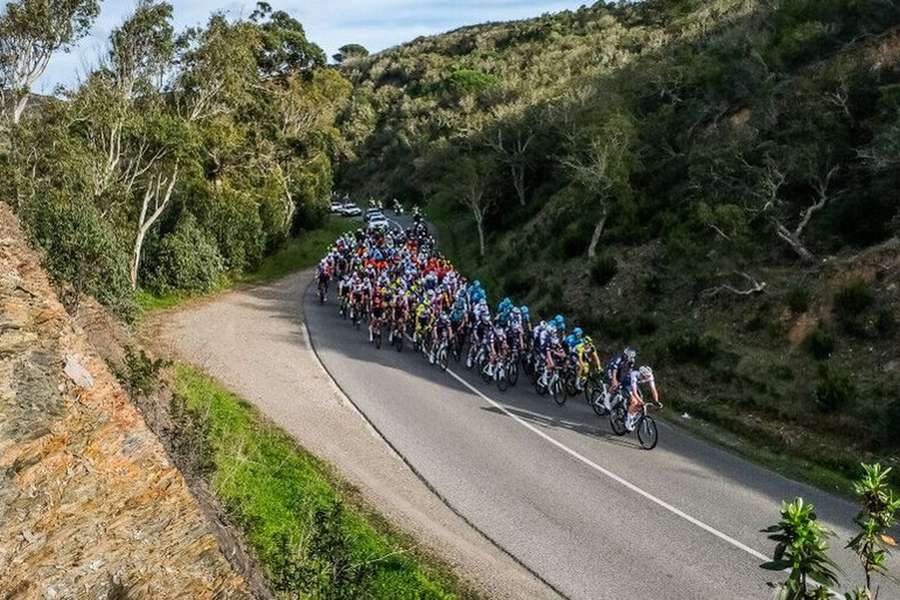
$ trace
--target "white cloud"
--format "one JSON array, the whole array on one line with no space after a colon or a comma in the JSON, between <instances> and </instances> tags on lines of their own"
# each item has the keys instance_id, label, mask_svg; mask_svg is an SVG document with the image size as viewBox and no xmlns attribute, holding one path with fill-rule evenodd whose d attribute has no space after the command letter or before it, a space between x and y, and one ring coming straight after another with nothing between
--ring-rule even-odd
<instances>
[{"instance_id":1,"label":"white cloud","mask_svg":"<svg viewBox=\"0 0 900 600\"><path fill-rule=\"evenodd\" d=\"M520 19L565 9L573 9L586 2L570 0L268 0L275 9L287 11L304 24L309 38L324 48L330 56L345 43L359 43L374 51L397 45L421 35L435 34L462 26L486 21ZM61 53L53 58L45 75L34 90L39 93L51 93L57 84L72 85L101 54L110 31L130 13L136 3L129 0L106 0L91 36L69 53ZM176 23L179 28L204 23L213 11L225 11L234 16L247 15L255 8L255 2L246 0L170 0L174 4Z\"/></svg>"}]
</instances>

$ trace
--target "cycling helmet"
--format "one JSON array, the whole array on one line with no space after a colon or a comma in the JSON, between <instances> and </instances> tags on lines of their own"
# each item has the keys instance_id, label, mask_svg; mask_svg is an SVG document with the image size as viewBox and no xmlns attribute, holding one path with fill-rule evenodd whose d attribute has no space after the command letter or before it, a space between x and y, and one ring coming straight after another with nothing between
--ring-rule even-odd
<instances>
[{"instance_id":1,"label":"cycling helmet","mask_svg":"<svg viewBox=\"0 0 900 600\"><path fill-rule=\"evenodd\" d=\"M632 362L636 359L636 352L637 351L632 348L628 347L626 347L623 353L626 358L627 359Z\"/></svg>"},{"instance_id":2,"label":"cycling helmet","mask_svg":"<svg viewBox=\"0 0 900 600\"><path fill-rule=\"evenodd\" d=\"M516 315L520 315L521 313L521 309L517 307L514 307L512 310L512 314Z\"/></svg>"},{"instance_id":3,"label":"cycling helmet","mask_svg":"<svg viewBox=\"0 0 900 600\"><path fill-rule=\"evenodd\" d=\"M529 310L527 306L522 306L521 308L521 312L523 316L529 316Z\"/></svg>"},{"instance_id":4,"label":"cycling helmet","mask_svg":"<svg viewBox=\"0 0 900 600\"><path fill-rule=\"evenodd\" d=\"M641 379L645 381L651 381L654 377L651 367L647 366L642 366L639 370L640 375Z\"/></svg>"},{"instance_id":5,"label":"cycling helmet","mask_svg":"<svg viewBox=\"0 0 900 600\"><path fill-rule=\"evenodd\" d=\"M475 288L480 288L481 286L480 280L476 280L472 283L472 287Z\"/></svg>"},{"instance_id":6,"label":"cycling helmet","mask_svg":"<svg viewBox=\"0 0 900 600\"><path fill-rule=\"evenodd\" d=\"M584 344L587 346L592 347L593 345L593 341L591 337L589 336L585 336L583 340Z\"/></svg>"},{"instance_id":7,"label":"cycling helmet","mask_svg":"<svg viewBox=\"0 0 900 600\"><path fill-rule=\"evenodd\" d=\"M584 333L582 329L580 327L576 327L573 331L572 333L574 337L578 338L582 338Z\"/></svg>"}]
</instances>

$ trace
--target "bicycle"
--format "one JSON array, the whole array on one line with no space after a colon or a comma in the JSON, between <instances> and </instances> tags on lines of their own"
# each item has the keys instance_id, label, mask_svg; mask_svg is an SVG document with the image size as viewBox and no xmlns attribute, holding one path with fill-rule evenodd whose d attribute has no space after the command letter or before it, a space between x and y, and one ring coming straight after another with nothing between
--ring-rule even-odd
<instances>
[{"instance_id":1,"label":"bicycle","mask_svg":"<svg viewBox=\"0 0 900 600\"><path fill-rule=\"evenodd\" d=\"M552 399L560 406L564 405L566 401L564 387L557 368L548 366L544 368L549 372L546 376L546 383L544 383L544 375L535 373L536 377L535 386L539 395L543 396L549 394Z\"/></svg>"},{"instance_id":2,"label":"bicycle","mask_svg":"<svg viewBox=\"0 0 900 600\"><path fill-rule=\"evenodd\" d=\"M381 349L382 344L383 340L383 326L382 328L383 318L373 318L371 323L373 340L376 349Z\"/></svg>"},{"instance_id":3,"label":"bicycle","mask_svg":"<svg viewBox=\"0 0 900 600\"><path fill-rule=\"evenodd\" d=\"M658 442L658 429L655 421L649 414L649 406L648 402L643 402L638 419L633 430L637 433L638 440L642 448L646 450L651 450L655 448ZM628 413L626 403L620 391L618 392L612 401L612 409L609 416L611 428L616 435L622 436L629 432L624 424Z\"/></svg>"}]
</instances>

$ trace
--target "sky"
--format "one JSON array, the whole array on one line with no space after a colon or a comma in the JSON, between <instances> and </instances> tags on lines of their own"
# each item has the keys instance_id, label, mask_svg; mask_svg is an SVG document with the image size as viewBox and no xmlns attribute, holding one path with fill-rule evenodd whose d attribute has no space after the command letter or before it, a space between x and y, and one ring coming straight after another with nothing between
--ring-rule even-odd
<instances>
[{"instance_id":1,"label":"sky","mask_svg":"<svg viewBox=\"0 0 900 600\"><path fill-rule=\"evenodd\" d=\"M309 39L322 47L330 57L345 43L359 43L374 52L411 40L419 36L439 33L467 25L490 21L520 19L590 4L588 0L268 0L275 10L285 10L303 23ZM54 56L45 74L32 91L50 95L57 85L73 85L86 73L104 51L108 35L134 8L135 0L103 0L101 13L90 36L69 52ZM177 29L204 23L213 11L223 11L235 17L248 16L255 8L255 0L170 0L174 8Z\"/></svg>"}]
</instances>

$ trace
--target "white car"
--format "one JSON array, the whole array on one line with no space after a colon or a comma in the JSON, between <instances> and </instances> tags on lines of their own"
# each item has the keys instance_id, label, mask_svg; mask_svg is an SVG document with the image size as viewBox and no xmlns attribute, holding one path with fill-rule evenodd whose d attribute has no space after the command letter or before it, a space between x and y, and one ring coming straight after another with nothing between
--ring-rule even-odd
<instances>
[{"instance_id":1,"label":"white car","mask_svg":"<svg viewBox=\"0 0 900 600\"><path fill-rule=\"evenodd\" d=\"M347 203L343 205L342 214L346 216L359 216L362 214L362 210L358 206L353 203Z\"/></svg>"},{"instance_id":2,"label":"white car","mask_svg":"<svg viewBox=\"0 0 900 600\"><path fill-rule=\"evenodd\" d=\"M370 207L365 211L364 220L368 221L372 218L376 216L384 216L379 208Z\"/></svg>"},{"instance_id":3,"label":"white car","mask_svg":"<svg viewBox=\"0 0 900 600\"><path fill-rule=\"evenodd\" d=\"M336 213L340 214L343 210L344 204L339 202L332 202L330 206L330 212L332 213Z\"/></svg>"},{"instance_id":4,"label":"white car","mask_svg":"<svg viewBox=\"0 0 900 600\"><path fill-rule=\"evenodd\" d=\"M378 213L370 216L368 222L368 226L370 229L379 228L389 228L389 223L382 213Z\"/></svg>"}]
</instances>

